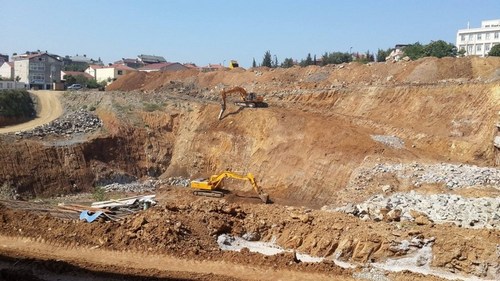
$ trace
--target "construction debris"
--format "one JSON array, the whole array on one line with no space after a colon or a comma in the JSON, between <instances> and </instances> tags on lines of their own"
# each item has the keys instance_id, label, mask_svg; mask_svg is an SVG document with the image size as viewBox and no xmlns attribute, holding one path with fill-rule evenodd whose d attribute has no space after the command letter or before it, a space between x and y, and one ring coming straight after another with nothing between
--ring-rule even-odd
<instances>
[{"instance_id":1,"label":"construction debris","mask_svg":"<svg viewBox=\"0 0 500 281\"><path fill-rule=\"evenodd\" d=\"M59 207L66 210L72 210L80 213L79 218L88 222L94 222L97 218L101 218L107 221L118 221L126 216L137 212L141 210L145 210L157 203L154 199L155 195L147 195L143 196L136 196L120 199L96 202L92 203L90 207L86 206L72 204L68 205L60 204Z\"/></svg>"}]
</instances>

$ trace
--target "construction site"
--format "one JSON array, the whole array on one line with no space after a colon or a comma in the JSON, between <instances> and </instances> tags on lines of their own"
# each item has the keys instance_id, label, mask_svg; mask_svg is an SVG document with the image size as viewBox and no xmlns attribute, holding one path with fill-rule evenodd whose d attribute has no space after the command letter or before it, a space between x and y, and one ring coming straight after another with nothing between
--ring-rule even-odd
<instances>
[{"instance_id":1,"label":"construction site","mask_svg":"<svg viewBox=\"0 0 500 281\"><path fill-rule=\"evenodd\" d=\"M32 92L39 111L38 124L0 127L0 276L0 280L500 280L500 57L466 57L462 58L430 58L408 61L281 68L236 68L205 72L193 70L165 72L133 72L118 79L102 91Z\"/></svg>"}]
</instances>

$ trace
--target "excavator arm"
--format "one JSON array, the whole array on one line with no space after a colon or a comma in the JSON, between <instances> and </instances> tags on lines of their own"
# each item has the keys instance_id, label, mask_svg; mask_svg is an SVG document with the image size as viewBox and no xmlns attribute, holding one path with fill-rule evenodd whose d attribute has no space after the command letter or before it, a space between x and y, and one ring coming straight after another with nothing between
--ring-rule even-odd
<instances>
[{"instance_id":1,"label":"excavator arm","mask_svg":"<svg viewBox=\"0 0 500 281\"><path fill-rule=\"evenodd\" d=\"M226 109L227 95L229 94L238 93L241 98L241 102L234 102L241 107L252 107L250 108L259 107L268 107L264 100L262 96L257 96L253 93L249 93L243 88L238 86L236 87L222 90L220 94L221 96L221 110L217 119L221 120L223 114Z\"/></svg>"},{"instance_id":2,"label":"excavator arm","mask_svg":"<svg viewBox=\"0 0 500 281\"><path fill-rule=\"evenodd\" d=\"M224 110L225 112L226 107L226 103L227 95L230 94L235 93L239 93L241 98L244 103L246 100L247 93L245 89L241 87L233 87L235 88L227 89L228 90L224 89L221 92L221 99L222 97L221 106L221 110L218 119L221 120Z\"/></svg>"}]
</instances>

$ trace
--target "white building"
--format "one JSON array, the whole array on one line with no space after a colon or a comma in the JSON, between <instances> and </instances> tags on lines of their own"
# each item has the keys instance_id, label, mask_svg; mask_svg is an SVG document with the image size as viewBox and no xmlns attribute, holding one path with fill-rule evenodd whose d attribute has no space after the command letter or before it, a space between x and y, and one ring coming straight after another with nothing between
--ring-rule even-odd
<instances>
[{"instance_id":1,"label":"white building","mask_svg":"<svg viewBox=\"0 0 500 281\"><path fill-rule=\"evenodd\" d=\"M488 54L492 47L500 43L500 18L495 20L490 20L482 21L480 28L472 28L462 29L458 30L456 40L456 45L459 50L465 50L465 55L475 55L483 57Z\"/></svg>"},{"instance_id":2,"label":"white building","mask_svg":"<svg viewBox=\"0 0 500 281\"><path fill-rule=\"evenodd\" d=\"M5 63L0 63L0 78L7 80L14 80L14 63L12 62L3 62Z\"/></svg>"},{"instance_id":3,"label":"white building","mask_svg":"<svg viewBox=\"0 0 500 281\"><path fill-rule=\"evenodd\" d=\"M96 79L97 82L108 81L106 82L111 82L122 76L131 72L137 71L137 70L127 66L123 65L116 65L102 66L90 65L84 72L89 74Z\"/></svg>"}]
</instances>

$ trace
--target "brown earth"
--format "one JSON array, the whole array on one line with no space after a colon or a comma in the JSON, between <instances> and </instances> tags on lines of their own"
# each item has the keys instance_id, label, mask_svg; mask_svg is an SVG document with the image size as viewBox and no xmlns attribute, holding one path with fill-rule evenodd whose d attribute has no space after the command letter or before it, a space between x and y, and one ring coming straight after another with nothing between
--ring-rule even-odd
<instances>
[{"instance_id":1,"label":"brown earth","mask_svg":"<svg viewBox=\"0 0 500 281\"><path fill-rule=\"evenodd\" d=\"M275 277L285 270L351 279L356 270L342 269L330 263L310 264L293 262L293 256L264 257L258 254L219 252L214 235L224 233L238 235L256 231L265 242L275 238L279 245L314 255L331 257L332 253L342 253L338 258L351 262L378 262L399 255L390 248L395 243L416 237L434 238L432 266L463 274L476 274L478 267L492 265L498 260L496 249L500 243L500 232L496 230L471 230L449 225L420 225L409 223L365 222L347 215L314 210L326 204L337 205L364 200L380 191L378 179L374 180L369 188L360 191L347 188L356 170L381 162L396 163L462 163L494 167L498 153L492 145L500 108L500 58L428 58L413 62L360 64L354 63L335 66L280 69L241 69L202 73L194 71L159 73L132 73L114 82L105 92L67 93L60 97L67 111L93 105L105 125L99 132L82 138L47 137L42 139L20 139L7 134L0 141L0 183L15 189L25 199L88 191L108 179L182 176L191 179L216 173L224 169L255 174L259 183L274 201L273 205L260 205L255 198L232 196L219 200L194 198L186 191L163 186L159 191L161 198L159 206L132 216L119 223L86 223L64 220L3 208L0 217L0 235L27 237L39 243L76 249L94 247L109 251L131 250L135 253L173 256L191 260L213 260L277 270ZM218 91L225 86L241 86L266 98L270 108L240 110L231 104L219 122ZM396 149L373 140L371 135L392 135L404 140L404 148ZM427 280L432 277L403 272L385 274L391 280ZM250 187L238 182L231 182L228 188L238 194L251 194ZM236 276L220 270L215 278L262 279L255 276ZM99 267L100 261L75 261L89 267ZM394 181L395 190L408 190L412 187ZM125 260L116 271L136 270L137 266L127 267ZM425 193L443 189L439 187L426 187ZM500 192L496 189L487 194L492 197ZM103 264L104 271L115 271ZM38 258L52 258L39 253ZM198 279L197 274L187 279ZM484 196L478 193L466 196Z\"/></svg>"}]
</instances>

